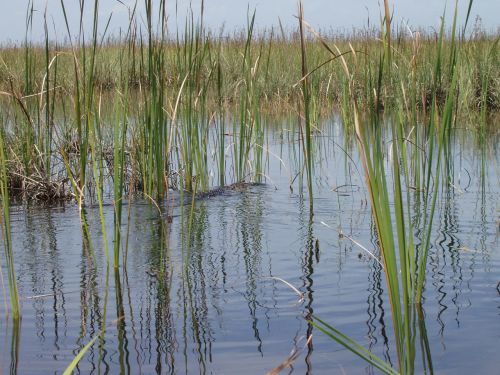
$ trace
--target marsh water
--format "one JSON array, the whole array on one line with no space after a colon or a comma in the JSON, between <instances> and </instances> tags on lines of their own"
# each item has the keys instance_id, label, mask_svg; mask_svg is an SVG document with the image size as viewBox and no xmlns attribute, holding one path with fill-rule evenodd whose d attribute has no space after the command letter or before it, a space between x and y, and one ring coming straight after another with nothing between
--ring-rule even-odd
<instances>
[{"instance_id":1,"label":"marsh water","mask_svg":"<svg viewBox=\"0 0 500 375\"><path fill-rule=\"evenodd\" d=\"M322 125L323 132L315 138L314 213L311 217L307 189L300 190L301 152L296 130L283 119L268 126L265 178L262 182L192 200L193 206L173 190L166 201L159 203L163 215L149 199L136 197L124 206L123 238L128 233L126 266L116 271L106 265L98 208L87 207L95 259L83 238L78 209L73 202L49 206L18 204L11 207L13 244L23 319L16 326L11 319L0 319L0 374L60 374L83 347L98 334L105 331L77 365L77 374L264 374L284 362L293 350L299 355L283 373L304 374L369 374L378 372L308 323L312 313L349 335L376 354L397 366L390 311L382 266L357 244L361 244L378 257L377 241L366 188L354 141L336 115ZM456 129L452 138L453 180L440 187L424 294L423 313L434 374L499 374L500 314L500 291L496 291L500 276L500 200L498 135L481 144L466 127ZM109 244L113 229L113 205L104 206ZM425 372L419 354L423 348L416 340L416 374ZM283 281L297 287L301 297Z\"/></svg>"}]
</instances>

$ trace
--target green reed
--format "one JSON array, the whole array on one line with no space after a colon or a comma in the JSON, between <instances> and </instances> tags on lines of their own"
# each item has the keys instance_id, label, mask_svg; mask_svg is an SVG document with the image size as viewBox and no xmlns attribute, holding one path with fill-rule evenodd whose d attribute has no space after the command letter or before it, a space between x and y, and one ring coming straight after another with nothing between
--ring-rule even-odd
<instances>
[{"instance_id":1,"label":"green reed","mask_svg":"<svg viewBox=\"0 0 500 375\"><path fill-rule=\"evenodd\" d=\"M224 105L223 89L224 77L221 59L221 50L222 46L220 42L217 47L217 61L216 70L217 68L216 79L218 112L217 125L218 129L217 134L217 146L218 168L218 183L220 186L224 186L225 182L226 165L225 158L225 128L226 124L225 119L226 113Z\"/></svg>"},{"instance_id":2,"label":"green reed","mask_svg":"<svg viewBox=\"0 0 500 375\"><path fill-rule=\"evenodd\" d=\"M126 145L127 123L128 123L126 107L127 109L129 104L126 91L122 100L117 100L115 115L113 137L113 147L114 151L113 156L113 177L114 199L114 266L115 270L118 269L119 263L119 256L121 244L121 232L122 216L124 180Z\"/></svg>"},{"instance_id":3,"label":"green reed","mask_svg":"<svg viewBox=\"0 0 500 375\"><path fill-rule=\"evenodd\" d=\"M304 16L302 2L299 5L299 27L301 50L301 61L302 85L304 109L304 130L302 130L302 126L300 126L302 143L305 157L307 178L307 183L309 195L310 209L312 213L313 207L313 198L312 175L312 157L313 159L312 150L311 116L311 88L307 64L306 49L304 35Z\"/></svg>"},{"instance_id":4,"label":"green reed","mask_svg":"<svg viewBox=\"0 0 500 375\"><path fill-rule=\"evenodd\" d=\"M81 213L85 198L86 178L87 166L89 154L89 138L94 119L93 113L94 107L94 89L95 65L98 43L97 35L98 31L98 14L99 4L98 0L94 0L92 37L90 48L88 52L85 40L85 32L83 29L83 9L80 10L80 27L75 46L70 29L69 22L65 6L63 0L61 0L61 6L63 13L70 45L73 65L74 77L73 99L74 111L74 120L76 123L77 138L75 141L77 162L73 164L65 150L61 151L65 162L65 166L68 172ZM90 52L90 58L86 53ZM82 221L86 220L82 217Z\"/></svg>"},{"instance_id":5,"label":"green reed","mask_svg":"<svg viewBox=\"0 0 500 375\"><path fill-rule=\"evenodd\" d=\"M178 70L184 78L183 84L179 89L179 96L181 100L181 118L176 121L177 142L180 148L178 163L178 170L182 171L181 183L182 188L189 191L194 191L195 184L202 190L207 190L209 185L208 176L208 138L209 122L206 106L208 88L215 74L215 68L214 64L209 64L206 71L204 68L205 62L211 60L210 45L205 39L204 32L201 28L201 24L195 25L194 20L186 21L183 40L178 40L179 48L176 57L178 61Z\"/></svg>"},{"instance_id":6,"label":"green reed","mask_svg":"<svg viewBox=\"0 0 500 375\"><path fill-rule=\"evenodd\" d=\"M239 118L239 122L235 121L233 128L234 173L237 181L243 181L247 173L247 160L251 151L252 137L255 123L254 102L254 78L258 67L260 55L254 61L252 53L252 40L254 31L255 19L255 12L248 18L246 39L244 47L243 59L241 69L244 73L242 83L243 87L240 93Z\"/></svg>"},{"instance_id":7,"label":"green reed","mask_svg":"<svg viewBox=\"0 0 500 375\"><path fill-rule=\"evenodd\" d=\"M2 213L1 220L2 234L4 245L5 258L9 284L9 288L10 304L14 320L18 320L21 315L15 270L14 265L14 256L12 246L10 215L7 168L6 166L7 162L5 148L5 135L3 129L0 128L0 195L2 206ZM3 121L2 117L0 121Z\"/></svg>"},{"instance_id":8,"label":"green reed","mask_svg":"<svg viewBox=\"0 0 500 375\"><path fill-rule=\"evenodd\" d=\"M169 129L166 121L164 109L166 91L165 86L164 74L166 70L164 49L166 34L166 2L162 0L158 5L157 11L160 22L159 36L155 33L153 22L154 12L152 0L146 0L147 40L145 46L141 37L139 41L140 45L140 72L147 77L147 90L142 91L143 97L143 118L144 124L141 128L139 138L142 181L144 192L157 197L162 197L167 187L166 180L168 175L169 157L169 151L166 147L169 143Z\"/></svg>"},{"instance_id":9,"label":"green reed","mask_svg":"<svg viewBox=\"0 0 500 375\"><path fill-rule=\"evenodd\" d=\"M120 69L126 72L126 79L136 87L147 89L151 79L145 54L149 48L144 28L135 40L133 53L118 62L119 51L130 41L122 37L107 38L96 62L93 84L109 92L120 85ZM412 31L402 25L394 29L394 41L390 47L393 51L391 56L392 64L398 66L398 70L390 73L402 77L409 77L413 66L407 63L413 56L414 35L419 34L420 51L415 62L418 85L415 89L419 109L429 109L434 84L433 67L438 51L436 47L436 35L418 30ZM268 80L258 84L264 103L274 103L274 109L284 111L303 94L293 87L297 80L297 67L301 66L300 36L296 34L286 39L274 38L271 43L272 54L270 59ZM481 84L484 68L494 66L483 52L491 49L498 34L487 35L479 29L475 33L473 38L463 39L461 50L464 58L459 62L460 100L464 105L458 111L464 115L471 110L477 111L481 96ZM0 66L0 90L10 91L9 76L22 87L31 87L31 93L35 92L45 73L44 59L45 47L27 42L24 50L8 46L2 46L2 58L7 66ZM223 91L227 99L239 100L238 91L233 89L244 78L245 73L241 68L241 51L246 43L246 34L225 35L217 42L222 43L221 56L223 79ZM341 104L344 97L343 92L349 85L340 67L319 70L315 75L317 79L311 81L311 90L321 105ZM364 52L360 58L376 64L379 52L388 48L375 40L379 34L371 29L362 29L351 34L334 34L323 36L327 41L336 44L343 52L350 49L349 42L355 50ZM166 94L172 100L184 77L179 73L176 59L177 41L170 36L163 43L163 72L157 78L165 84ZM367 64L361 64L355 68L355 88L360 97L361 103L366 105L369 98ZM73 90L75 83L71 59L65 58L59 61L58 76L59 86L69 91ZM399 90L398 79L387 83L379 99L386 109L396 108L396 99L392 93ZM320 61L328 57L321 43L307 40L307 53L309 62ZM488 79L488 97L490 110L498 110L499 83L490 75ZM451 46L450 35L446 34L442 48L443 58L441 74L446 74ZM269 42L271 33L254 31L252 45ZM448 90L450 81L441 78L441 93L438 97L440 106L444 104L442 94ZM67 42L58 48L64 55L73 53ZM159 44L159 36L153 33L152 42ZM214 61L205 60L205 68L209 67ZM215 43L216 36L206 34ZM91 53L87 43L87 56ZM22 62L26 56L26 63Z\"/></svg>"},{"instance_id":10,"label":"green reed","mask_svg":"<svg viewBox=\"0 0 500 375\"><path fill-rule=\"evenodd\" d=\"M246 30L218 40L193 19L187 20L182 37L170 38L167 32L166 1L146 0L146 30L140 29L135 7L129 10L130 22L126 36L105 39L109 19L100 38L99 1L94 0L92 31L87 41L81 12L78 36L72 37L64 1L60 0L69 39L65 44L51 43L46 18L44 43L37 45L28 40L34 16L33 1L29 2L26 19L26 36L23 48L0 47L0 89L15 106L11 130L3 120L0 130L0 189L3 211L2 226L13 316L20 316L10 233L9 198L15 185L25 192L27 179L36 179L50 185L54 175L61 175L61 181L69 180L80 209L84 236L91 250L90 229L84 205L96 193L106 256L109 261L104 212L105 191L111 179L114 209L114 268L118 270L122 236L122 209L126 184L136 191L162 199L170 186L179 183L182 189L193 192L187 232L191 241L196 216L196 191L210 189L209 150L214 149L219 186L228 183L231 169L234 181L259 180L264 176L266 148L264 112L304 113L299 126L302 154L296 153L297 170L305 169L312 213L313 195L314 124L318 113L330 111L337 104L344 119L345 131L356 136L371 201L390 300L399 373L414 373L416 337L420 340L424 365L432 369L422 306L428 253L431 245L433 220L440 181L449 184L454 173L450 146L455 119L469 111L481 113L481 142L485 143L487 115L498 109L499 89L497 58L498 36L477 35L465 40L465 27L459 44L455 16L449 37L443 23L437 36L391 27L389 1L385 1L381 31L365 30L345 35L332 35L311 40L306 38L303 8L299 7L299 33L291 37L273 38L273 32L258 32L255 28L256 13L249 14ZM396 374L397 370L324 321L314 317L314 325L383 372ZM113 118L108 124L101 115L102 93L114 93ZM189 251L185 251L183 283L191 300L191 285L188 275ZM74 108L57 124L56 108L65 106L67 95ZM383 109L396 112L388 134L383 129ZM215 147L209 142L214 118L217 122ZM224 159L228 148L232 149L232 166ZM55 159L63 159L64 169L54 164ZM300 91L295 85L300 70ZM421 220L412 220L421 209ZM80 351L84 353L98 336ZM297 98L304 106L297 111ZM14 184L21 175L22 183Z\"/></svg>"},{"instance_id":11,"label":"green reed","mask_svg":"<svg viewBox=\"0 0 500 375\"><path fill-rule=\"evenodd\" d=\"M27 6L26 21L26 29L24 47L24 91L25 95L30 95L34 93L34 72L36 63L33 52L33 45L28 36L30 31L32 30L33 14L34 10L32 1L30 1ZM25 173L31 173L30 166L33 156L32 152L35 140L34 127L28 125L22 127L21 138L23 143L22 148L22 159ZM14 91L12 86L11 82L11 91Z\"/></svg>"},{"instance_id":12,"label":"green reed","mask_svg":"<svg viewBox=\"0 0 500 375\"><path fill-rule=\"evenodd\" d=\"M384 268L393 324L399 372L412 375L415 371L415 340L418 334L422 347L427 349L421 353L424 366L432 370L432 365L421 305L424 290L428 253L431 243L433 221L441 174L447 185L453 173L447 163L453 162L447 158L451 129L456 115L455 108L458 79L456 68L460 55L456 41L456 9L453 22L449 54L449 89L441 112L437 102L443 78L441 74L443 54L439 52L436 58L431 110L425 136L419 139L420 134L417 129L413 138L414 143L409 143L408 128L405 124L407 119L415 118L415 108L409 108L405 95L409 92L414 98L414 80L407 83L402 80L398 108L390 133L390 157L387 162L387 147L383 130L379 100L386 81L394 80L391 62L390 18L388 3L385 1L385 17L383 21L386 27L382 41L387 47L380 55L378 65L372 73L368 67L374 90L369 102L374 103L368 115L368 122L361 119L358 108L360 104L355 91L355 83L351 77L350 92L351 112L353 117L356 135L372 208L372 212L378 236L378 243ZM341 332L317 318L315 322L319 329L382 371L388 373L395 373L394 369ZM412 198L423 205L421 227L416 229L412 215ZM412 161L414 166L413 175L420 188L412 195L411 176ZM423 151L427 157L423 162L423 175L421 166L414 161L421 161L414 155ZM444 22L439 35L438 50L442 51L444 28ZM346 60L342 57L346 76L352 77L350 68ZM422 233L417 246L415 234L417 230ZM389 178L388 167L393 179ZM442 171L442 164L447 167Z\"/></svg>"}]
</instances>

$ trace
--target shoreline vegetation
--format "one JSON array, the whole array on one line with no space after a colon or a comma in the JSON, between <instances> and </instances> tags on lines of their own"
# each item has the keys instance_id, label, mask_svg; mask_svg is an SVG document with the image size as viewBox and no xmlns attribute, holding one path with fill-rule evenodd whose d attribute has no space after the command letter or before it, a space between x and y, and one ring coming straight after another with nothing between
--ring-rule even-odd
<instances>
[{"instance_id":1,"label":"shoreline vegetation","mask_svg":"<svg viewBox=\"0 0 500 375\"><path fill-rule=\"evenodd\" d=\"M256 36L254 29L255 13L249 20L247 33L222 38L214 36L199 25L188 22L182 36L174 41L149 29L144 32L133 15L127 34L118 38L103 38L96 23L91 40L73 36L71 44L59 45L51 40L47 30L45 45L34 44L28 39L20 46L0 47L0 102L5 142L9 193L12 197L41 201L66 200L83 196L84 180L97 176L85 172L94 159L99 173L114 163L113 141L101 137L116 125L123 134L124 160L132 190L160 197L170 186L192 191L194 175L201 183L197 188L205 191L210 188L207 175L207 149L211 147L217 154L218 178L214 186L222 186L226 181L225 148L232 144L232 183L262 176L263 118L269 115L295 117L304 120L301 108L304 95L302 56L307 56L307 79L309 110L314 129L319 130L319 121L338 111L348 127L353 125L349 107L350 95L354 96L361 114L395 112L402 98L404 115L424 123L435 106L441 114L452 83L451 71L456 75L457 88L454 92L455 116L469 124L492 123L500 108L500 68L498 64L498 35L487 35L477 29L466 38L464 33L444 33L444 24L440 34L412 32L407 28L392 29L391 69L380 76L376 75L386 48L381 31L361 31L348 35L320 37L306 22L302 40L299 33L289 36L273 31ZM335 48L349 66L349 76L329 48ZM208 133L217 131L216 140L209 145ZM115 117L113 112L125 114L121 120ZM245 165L257 163L251 172ZM460 60L452 58L460 50ZM179 179L180 170L188 173ZM52 179L55 170L59 177Z\"/></svg>"},{"instance_id":2,"label":"shoreline vegetation","mask_svg":"<svg viewBox=\"0 0 500 375\"><path fill-rule=\"evenodd\" d=\"M296 32L287 34L282 27L259 33L254 27L257 14L248 12L246 30L227 36L218 36L204 28L202 3L201 20L187 19L183 30L173 34L167 30L166 2L145 0L146 15L137 15L136 6L129 9L129 26L120 36L107 36L108 24L99 24L99 0L86 4L80 15L80 28L77 36L71 33L64 2L60 5L66 21L65 43L55 42L44 14L45 41L35 44L30 37L34 15L33 1L29 2L26 14L26 38L19 46L0 46L0 105L5 152L7 185L10 196L26 200L51 201L75 199L81 207L87 197L96 197L107 183L119 181L123 186L116 190L139 192L160 200L170 188L204 191L216 186L245 181L262 182L268 157L265 142L265 115L278 114L293 118L304 151L308 190L312 190L312 139L321 129L321 120L339 112L346 127L354 128L350 101L355 100L361 116L386 113L390 116L399 111L415 126L429 121L429 116L442 116L448 96L453 92L454 116L473 126L474 131L487 125L489 118L497 116L500 105L500 68L497 63L499 34L487 35L477 23L473 29L459 28L455 21L434 32L413 31L407 26L396 26L382 18L379 26L342 35L320 35L303 17ZM83 16L90 10L94 17L92 30L83 30ZM215 164L217 178L209 178L211 165Z\"/></svg>"},{"instance_id":3,"label":"shoreline vegetation","mask_svg":"<svg viewBox=\"0 0 500 375\"><path fill-rule=\"evenodd\" d=\"M287 34L277 28L262 33L247 40L248 35L242 33L222 36L217 36L207 30L197 30L199 41L209 53L200 62L199 79L207 81L210 97L216 98L216 82L209 82L215 65L224 79L221 93L224 104L231 105L239 100L244 73L241 68L242 57L249 42L257 57L256 65L265 65L266 72L255 79L254 85L258 86L264 111L289 111L303 95L296 82L301 79L301 42L299 33ZM56 95L70 95L75 89L74 57L82 64L86 57L93 53L94 46L89 42L77 45L77 50L67 42L60 44L49 39L46 45L26 41L18 45L0 45L0 91L5 95L15 94L22 99L38 95L46 89L46 62L47 56L54 66L57 58L57 85L52 88ZM406 27L392 29L393 41L391 45L394 69L391 82L387 82L379 102L382 109L394 109L396 92L400 90L399 85L413 73L418 86L416 96L418 109L425 111L431 105L433 90L437 90L437 103L442 105L449 90L449 60L443 60L439 79L440 87L434 88L434 65L439 47L439 35L435 32L413 31ZM457 97L463 111L478 110L486 103L488 112L495 113L500 110L500 90L499 67L495 63L498 58L497 46L499 35L486 33L478 28L467 37L459 36L462 59L458 64L460 88ZM113 93L126 84L131 90L147 90L152 84L145 61L147 51L146 40L140 38L141 31L135 29L134 34L127 37L111 37L101 40L96 52L91 83L96 93ZM345 92L347 81L341 66L331 62L323 43L308 33L306 40L306 52L311 66L315 67L312 88L319 105L341 105ZM368 67L378 63L377 59L384 48L379 30L360 30L344 35L321 35L323 42L336 46L342 51L356 51L358 61L354 68L357 78L354 86L361 103L368 103L368 78L366 72ZM161 83L169 100L175 99L184 78L178 59L185 48L189 35L178 40L164 39L153 36L151 42L155 48L161 48L163 69L157 78ZM443 37L440 53L448 57L453 43L450 30ZM484 82L484 74L488 74L488 80ZM215 98L210 104L217 104ZM483 92L485 84L488 91ZM128 54L122 53L129 48Z\"/></svg>"}]
</instances>

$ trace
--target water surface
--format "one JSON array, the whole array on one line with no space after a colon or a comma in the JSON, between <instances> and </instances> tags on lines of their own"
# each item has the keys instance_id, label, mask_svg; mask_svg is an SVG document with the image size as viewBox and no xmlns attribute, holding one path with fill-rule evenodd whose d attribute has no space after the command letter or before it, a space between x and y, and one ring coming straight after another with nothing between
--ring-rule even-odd
<instances>
[{"instance_id":1,"label":"water surface","mask_svg":"<svg viewBox=\"0 0 500 375\"><path fill-rule=\"evenodd\" d=\"M122 233L129 231L127 266L116 271L106 267L102 233L97 208L88 208L95 262L83 240L78 210L72 202L54 206L18 205L11 208L16 269L22 303L22 322L14 326L11 320L0 319L0 374L60 374L89 339L105 329L102 339L91 348L78 365L78 374L263 374L282 363L293 349L302 350L292 368L282 373L307 374L370 374L378 372L310 325L307 320L313 313L345 332L378 355L397 366L385 281L381 265L348 238L352 238L377 254L375 230L355 148L337 117L325 123L325 132L316 139L314 216L310 216L307 192L300 193L300 178L293 179L301 163L296 137L269 129L270 152L265 182L197 200L193 209L172 192L169 201L162 203L163 215L147 200L137 197L130 204L130 220L124 220ZM458 130L453 138L454 182L440 190L423 307L435 374L497 373L498 369L498 345L500 337L500 295L495 286L500 281L498 139L492 137L483 154L468 132ZM108 239L113 237L113 206L105 206ZM303 300L277 277L288 281L303 294ZM480 173L481 154L486 160L484 173ZM417 347L417 374L422 370ZM123 208L126 219L129 206Z\"/></svg>"}]
</instances>

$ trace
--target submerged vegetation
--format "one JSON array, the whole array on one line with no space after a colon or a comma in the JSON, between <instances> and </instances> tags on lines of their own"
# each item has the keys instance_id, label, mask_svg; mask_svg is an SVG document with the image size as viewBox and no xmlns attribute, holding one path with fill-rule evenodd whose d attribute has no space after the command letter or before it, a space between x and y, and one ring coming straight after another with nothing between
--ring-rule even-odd
<instances>
[{"instance_id":1,"label":"submerged vegetation","mask_svg":"<svg viewBox=\"0 0 500 375\"><path fill-rule=\"evenodd\" d=\"M361 30L348 35L320 35L305 21L304 10L299 6L299 31L288 36L282 28L256 32L255 13L249 15L245 32L219 36L203 28L203 23L187 19L185 28L174 35L168 32L165 1L146 1L145 25L132 7L128 28L122 36L107 36L107 25L98 25L99 1L93 3L93 30L71 35L63 0L61 6L66 19L67 35L64 42L57 41L45 25L44 45L32 43L29 33L33 19L33 4L28 8L25 42L20 46L2 46L0 59L0 189L3 212L1 222L13 317L18 320L20 312L10 233L9 202L17 200L51 203L62 200L73 200L77 203L89 261L95 267L97 261L85 209L98 205L109 279L109 264L113 264L118 285L120 266L126 270L129 226L123 231L124 204L141 194L168 219L169 193L178 190L194 203L185 217L188 241L192 243L195 199L217 186L267 181L270 159L282 160L269 152L266 119L269 114L286 114L296 120L292 128L280 131L297 144L295 175L290 175L290 190L297 181L301 195L307 188L311 225L313 221L315 161L320 153L314 141L324 135L320 120L337 110L342 116L343 126L352 141L342 151L355 157L364 173L376 231L379 258L373 255L383 268L391 309L398 369L374 355L313 313L307 321L384 372L411 374L415 371L415 340L419 339L425 370L432 374L432 361L426 335L423 308L427 259L432 240L433 220L439 191L453 186L453 158L448 145L459 120L484 142L491 121L500 110L500 86L498 58L498 35L487 35L479 29L467 30L467 25L443 25L437 35L392 24L387 0L380 29ZM113 254L110 260L103 206L113 204ZM105 334L104 330L83 347L69 371L97 339ZM191 289L186 258L186 290Z\"/></svg>"}]
</instances>

